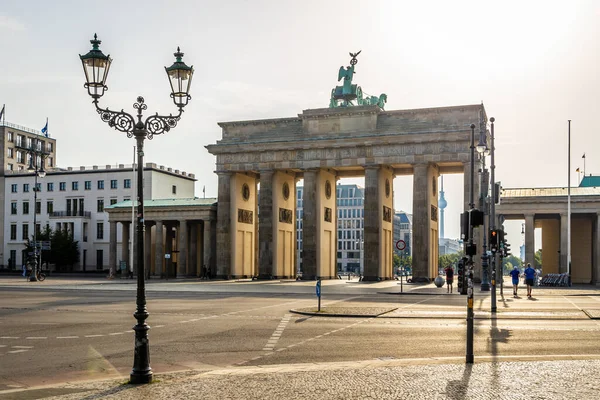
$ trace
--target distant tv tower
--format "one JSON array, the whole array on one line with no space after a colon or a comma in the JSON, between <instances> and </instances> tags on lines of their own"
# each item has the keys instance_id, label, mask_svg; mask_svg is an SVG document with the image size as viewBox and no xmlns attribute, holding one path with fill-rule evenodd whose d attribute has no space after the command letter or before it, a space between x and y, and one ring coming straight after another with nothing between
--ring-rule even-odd
<instances>
[{"instance_id":1,"label":"distant tv tower","mask_svg":"<svg viewBox=\"0 0 600 400\"><path fill-rule=\"evenodd\" d=\"M438 206L440 210L440 238L444 238L445 237L444 230L444 210L447 206L447 201L445 200L443 186L443 174L441 177L441 189L439 193L439 197Z\"/></svg>"}]
</instances>

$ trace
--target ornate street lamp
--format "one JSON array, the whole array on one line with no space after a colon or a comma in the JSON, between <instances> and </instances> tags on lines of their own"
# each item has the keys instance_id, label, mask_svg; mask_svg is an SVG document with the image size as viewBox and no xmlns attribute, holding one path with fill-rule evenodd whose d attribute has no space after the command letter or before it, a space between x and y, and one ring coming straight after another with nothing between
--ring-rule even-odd
<instances>
[{"instance_id":1,"label":"ornate street lamp","mask_svg":"<svg viewBox=\"0 0 600 400\"><path fill-rule=\"evenodd\" d=\"M487 171L485 167L486 156L489 155L490 151L487 145L487 141L485 125L483 119L480 124L481 126L479 141L476 147L477 152L480 154L482 163L480 188L481 204L485 214L489 214L487 211L488 185L488 178ZM482 266L482 272L481 291L490 291L489 270L489 258L487 252L487 248L486 237L487 235L485 223L485 219L484 217L483 230L484 233L481 258Z\"/></svg>"},{"instance_id":2,"label":"ornate street lamp","mask_svg":"<svg viewBox=\"0 0 600 400\"><path fill-rule=\"evenodd\" d=\"M32 140L31 147L26 150L30 158L28 170L29 171L34 173L34 185L33 189L34 193L33 214L34 216L33 227L33 232L34 264L28 281L37 281L38 259L37 228L37 194L39 190L38 187L38 177L43 179L46 175L46 171L44 169L44 161L48 154L41 149L37 149L38 140Z\"/></svg>"},{"instance_id":3,"label":"ornate street lamp","mask_svg":"<svg viewBox=\"0 0 600 400\"><path fill-rule=\"evenodd\" d=\"M162 116L157 114L148 117L142 122L142 111L147 109L144 98L139 96L133 106L137 111L137 120L131 115L123 111L117 112L99 108L98 101L108 88L106 84L109 70L112 60L109 56L103 54L99 47L101 42L94 34L94 39L90 41L92 48L87 54L80 56L86 79L85 87L92 98L101 119L116 130L126 133L128 137L135 137L137 154L137 222L136 226L137 240L136 260L137 264L137 282L136 309L134 316L138 323L134 326L135 336L134 365L130 376L130 383L135 384L148 383L152 381L152 372L149 361L149 344L147 331L151 328L145 322L149 315L146 307L144 253L144 218L143 195L143 144L145 138L152 139L154 135L165 133L176 126L183 112L183 109L191 98L189 91L194 70L182 61L183 54L178 47L175 54L176 60L172 66L165 68L172 90L171 97L180 112L176 115Z\"/></svg>"}]
</instances>

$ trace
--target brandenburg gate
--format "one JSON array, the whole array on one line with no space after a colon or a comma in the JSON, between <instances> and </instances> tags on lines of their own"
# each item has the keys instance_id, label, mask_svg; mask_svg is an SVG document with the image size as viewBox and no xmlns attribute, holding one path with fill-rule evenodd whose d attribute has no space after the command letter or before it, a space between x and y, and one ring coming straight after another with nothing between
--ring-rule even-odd
<instances>
[{"instance_id":1,"label":"brandenburg gate","mask_svg":"<svg viewBox=\"0 0 600 400\"><path fill-rule=\"evenodd\" d=\"M393 229L394 201L393 180L396 175L413 175L413 277L416 281L434 279L438 274L438 176L447 173L465 173L465 210L469 197L471 124L487 119L483 104L408 110L383 111L387 95L363 97L362 88L351 83L357 54L352 54L351 67L340 67L339 80L344 79L344 84L333 89L329 108L305 110L296 117L218 123L222 130L222 139L206 147L216 158L216 171L218 178L217 243L216 250L217 278L257 277L267 279L296 277L296 252L301 250L302 279L328 279L337 277L336 267L338 224L337 218L336 181L343 177L365 177L364 216L364 281L392 279ZM296 182L304 178L304 187L302 224L303 248L296 250ZM409 190L401 187L395 190Z\"/></svg>"}]
</instances>

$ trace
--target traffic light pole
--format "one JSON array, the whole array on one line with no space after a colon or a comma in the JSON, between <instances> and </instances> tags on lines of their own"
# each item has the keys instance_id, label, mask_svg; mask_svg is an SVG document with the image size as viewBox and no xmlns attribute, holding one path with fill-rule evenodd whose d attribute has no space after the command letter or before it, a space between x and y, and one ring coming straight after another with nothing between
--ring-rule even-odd
<instances>
[{"instance_id":1,"label":"traffic light pole","mask_svg":"<svg viewBox=\"0 0 600 400\"><path fill-rule=\"evenodd\" d=\"M490 218L489 229L496 231L496 225L495 204L496 198L499 194L496 193L495 176L495 157L494 128L495 117L490 117L491 127L491 163L490 167L491 173L491 200ZM492 253L491 262L491 277L492 275L491 284L491 313L497 313L496 283L499 278L497 272L496 253L495 249ZM498 244L496 242L496 250ZM498 240L497 235L495 240Z\"/></svg>"},{"instance_id":2,"label":"traffic light pole","mask_svg":"<svg viewBox=\"0 0 600 400\"><path fill-rule=\"evenodd\" d=\"M469 234L468 249L467 253L468 259L466 270L468 278L467 299L467 322L466 357L466 363L471 364L474 362L473 345L474 328L473 293L473 237L472 212L474 208L474 152L475 148L474 139L474 131L475 125L471 124L471 144L470 151L471 162L470 191L470 207L468 219L469 223L468 230Z\"/></svg>"}]
</instances>

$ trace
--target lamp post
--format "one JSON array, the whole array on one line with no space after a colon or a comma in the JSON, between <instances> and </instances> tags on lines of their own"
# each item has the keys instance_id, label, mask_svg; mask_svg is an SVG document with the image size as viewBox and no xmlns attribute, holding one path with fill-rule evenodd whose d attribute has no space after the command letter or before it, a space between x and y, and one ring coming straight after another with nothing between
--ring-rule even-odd
<instances>
[{"instance_id":1,"label":"lamp post","mask_svg":"<svg viewBox=\"0 0 600 400\"><path fill-rule=\"evenodd\" d=\"M481 157L482 163L480 187L480 197L482 209L484 210L484 214L487 214L488 182L488 178L487 171L485 167L485 163L486 157L490 152L487 146L487 141L485 129L485 123L482 118L480 125L481 127L479 141L476 148ZM482 265L482 279L480 287L481 291L490 291L489 272L489 267L487 251L487 243L486 238L487 234L485 226L485 217L483 222L483 233L484 231L481 257Z\"/></svg>"},{"instance_id":2,"label":"lamp post","mask_svg":"<svg viewBox=\"0 0 600 400\"><path fill-rule=\"evenodd\" d=\"M133 116L123 111L117 112L100 108L98 102L108 88L106 84L108 73L112 60L109 55L104 55L99 48L101 42L94 34L94 39L90 41L92 48L87 54L80 56L86 79L84 86L92 98L100 118L110 126L121 132L126 133L128 138L135 137L137 154L137 221L136 225L137 241L136 259L137 263L137 280L136 309L134 316L138 323L132 328L135 332L134 362L129 383L136 384L148 383L152 381L152 371L150 367L148 333L149 327L145 322L149 315L146 306L144 256L144 218L143 195L143 146L145 138L152 139L154 135L165 133L176 126L183 112L183 109L191 98L189 91L194 70L182 61L183 54L178 47L175 54L176 60L170 67L165 68L171 87L171 97L180 112L176 115L162 116L157 114L148 117L142 122L142 111L147 109L144 98L139 96L133 106L137 111L137 123Z\"/></svg>"},{"instance_id":3,"label":"lamp post","mask_svg":"<svg viewBox=\"0 0 600 400\"><path fill-rule=\"evenodd\" d=\"M469 213L468 224L469 238L466 252L468 256L466 269L466 273L468 278L467 283L467 322L466 355L466 363L472 364L474 362L473 345L474 326L473 295L473 238L473 233L472 216L474 208L474 160L475 146L474 142L475 132L474 134L475 124L470 124L471 132L470 161L471 176L470 174L470 192L469 204L470 208Z\"/></svg>"},{"instance_id":4,"label":"lamp post","mask_svg":"<svg viewBox=\"0 0 600 400\"><path fill-rule=\"evenodd\" d=\"M36 139L33 139L30 148L26 150L30 158L28 170L34 173L34 185L33 189L34 193L33 214L34 215L33 226L33 237L34 259L34 264L28 281L37 281L38 259L37 232L37 192L39 191L38 186L38 177L42 178L46 176L46 172L44 169L44 161L47 155L40 146L40 142Z\"/></svg>"},{"instance_id":5,"label":"lamp post","mask_svg":"<svg viewBox=\"0 0 600 400\"><path fill-rule=\"evenodd\" d=\"M495 203L497 195L496 193L495 174L495 154L494 131L494 127L495 117L490 118L491 125L490 129L491 137L491 155L490 166L491 174L490 178L491 182L491 188L490 221L489 226L491 230L496 230L496 226ZM502 267L498 268L496 252L494 251L491 258L492 276L491 301L491 313L497 313L497 307L496 286L498 281L502 286Z\"/></svg>"}]
</instances>

